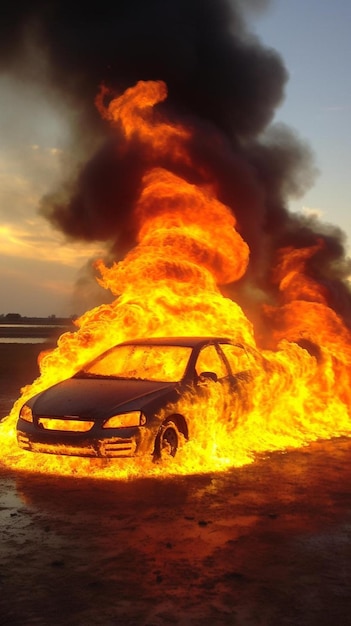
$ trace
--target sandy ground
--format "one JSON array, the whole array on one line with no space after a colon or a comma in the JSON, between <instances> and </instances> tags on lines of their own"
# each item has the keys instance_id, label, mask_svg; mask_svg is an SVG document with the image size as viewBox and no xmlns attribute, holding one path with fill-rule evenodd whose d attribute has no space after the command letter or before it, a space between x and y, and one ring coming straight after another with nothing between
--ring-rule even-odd
<instances>
[{"instance_id":1,"label":"sandy ground","mask_svg":"<svg viewBox=\"0 0 351 626\"><path fill-rule=\"evenodd\" d=\"M338 440L317 443L301 450L270 455L249 466L216 474L161 479L149 478L125 481L103 481L12 473L0 466L0 624L24 626L32 624L48 626L62 625L191 626L210 625L269 626L346 626L351 623L351 440ZM2 396L3 405L10 401Z\"/></svg>"}]
</instances>

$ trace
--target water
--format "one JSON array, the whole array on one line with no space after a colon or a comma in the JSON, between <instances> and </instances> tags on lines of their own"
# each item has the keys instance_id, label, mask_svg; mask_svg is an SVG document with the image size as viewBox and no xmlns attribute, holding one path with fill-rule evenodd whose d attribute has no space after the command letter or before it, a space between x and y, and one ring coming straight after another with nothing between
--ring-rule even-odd
<instances>
[{"instance_id":1,"label":"water","mask_svg":"<svg viewBox=\"0 0 351 626\"><path fill-rule=\"evenodd\" d=\"M67 325L57 324L0 324L0 344L8 344L12 343L27 344L39 344L58 337L62 333L72 329L67 327Z\"/></svg>"},{"instance_id":2,"label":"water","mask_svg":"<svg viewBox=\"0 0 351 626\"><path fill-rule=\"evenodd\" d=\"M58 329L62 328L63 329L68 328L68 326L63 324L1 324L0 322L0 331L3 329L17 329L22 330L29 329L44 329L49 330L54 329Z\"/></svg>"},{"instance_id":3,"label":"water","mask_svg":"<svg viewBox=\"0 0 351 626\"><path fill-rule=\"evenodd\" d=\"M47 338L39 337L0 337L0 344L11 344L15 343L22 344L36 344L45 343L47 340Z\"/></svg>"}]
</instances>

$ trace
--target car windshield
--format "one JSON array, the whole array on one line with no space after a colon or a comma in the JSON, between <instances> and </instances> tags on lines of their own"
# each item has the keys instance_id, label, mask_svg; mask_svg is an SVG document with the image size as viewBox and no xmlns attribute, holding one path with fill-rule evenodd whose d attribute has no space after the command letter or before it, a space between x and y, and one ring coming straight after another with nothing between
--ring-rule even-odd
<instances>
[{"instance_id":1,"label":"car windshield","mask_svg":"<svg viewBox=\"0 0 351 626\"><path fill-rule=\"evenodd\" d=\"M119 345L99 357L80 371L78 375L79 377L83 376L145 380L163 382L177 382L181 380L184 374L191 352L191 348L186 346L164 345L131 345Z\"/></svg>"}]
</instances>

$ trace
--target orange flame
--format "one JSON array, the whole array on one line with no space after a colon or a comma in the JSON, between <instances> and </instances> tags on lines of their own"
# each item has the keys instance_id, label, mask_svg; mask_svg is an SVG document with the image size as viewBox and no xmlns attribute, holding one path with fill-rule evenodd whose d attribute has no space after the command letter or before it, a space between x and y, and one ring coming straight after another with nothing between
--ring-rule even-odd
<instances>
[{"instance_id":1,"label":"orange flame","mask_svg":"<svg viewBox=\"0 0 351 626\"><path fill-rule=\"evenodd\" d=\"M120 126L126 138L131 139L135 136L153 152L160 155L172 153L173 157L179 157L185 162L190 162L187 153L182 144L190 134L184 128L165 122L156 116L154 106L167 98L167 85L161 81L139 81L135 86L126 90L123 95L112 100L106 108L104 104L104 97L110 95L110 91L103 85L95 100L96 106L102 117L110 122L112 126Z\"/></svg>"},{"instance_id":2,"label":"orange flame","mask_svg":"<svg viewBox=\"0 0 351 626\"><path fill-rule=\"evenodd\" d=\"M87 311L77 322L77 332L62 334L54 351L40 355L40 378L23 390L9 417L1 426L2 462L9 466L34 471L103 476L111 478L148 473L185 473L207 471L250 462L257 453L299 446L317 439L350 434L351 426L349 413L351 349L350 333L336 313L328 307L325 295L318 284L305 275L306 262L317 252L318 247L282 250L273 274L282 296L280 307L266 307L267 318L274 319L276 350L259 352L254 370L250 413L221 416L218 412L223 390L215 386L208 391L201 414L196 416L190 402L184 409L191 418L193 437L167 467L152 465L150 460L103 461L29 453L18 450L15 440L15 426L19 406L29 397L53 384L70 376L89 360L116 343L138 337L190 335L225 335L255 348L254 330L240 307L221 293L219 286L239 279L246 271L250 250L236 229L236 220L230 210L219 201L213 187L194 185L167 170L157 167L149 170L143 178L140 196L135 209L135 219L139 227L138 242L122 261L108 268L101 260L97 264L101 275L100 284L116 296L115 302ZM104 107L103 101L107 91L102 89L96 102L102 116L122 129L127 138L137 137L156 156L172 151L173 158L191 163L186 146L191 131L163 120L155 111L154 106L166 98L167 90L163 82L140 82Z\"/></svg>"}]
</instances>

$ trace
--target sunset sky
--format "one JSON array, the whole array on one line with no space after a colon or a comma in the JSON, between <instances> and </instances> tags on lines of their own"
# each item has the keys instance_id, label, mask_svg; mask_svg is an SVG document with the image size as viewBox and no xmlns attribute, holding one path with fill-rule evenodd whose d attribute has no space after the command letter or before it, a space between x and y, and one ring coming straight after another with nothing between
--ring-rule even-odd
<instances>
[{"instance_id":1,"label":"sunset sky","mask_svg":"<svg viewBox=\"0 0 351 626\"><path fill-rule=\"evenodd\" d=\"M100 243L81 244L70 242L38 213L39 200L60 179L62 168L67 167L70 111L62 104L48 98L46 92L25 79L3 72L0 78L0 315L15 312L25 316L70 315L79 314L97 303L95 294L80 291L78 298L75 288L81 269L102 250ZM340 227L351 239L351 182L349 165L351 161L351 81L350 77L351 55L350 29L351 19L351 4L346 0L295 0L273 0L262 12L251 15L249 22L251 28L266 46L276 49L281 56L290 76L283 105L277 110L274 122L284 122L312 147L319 174L312 188L301 198L291 203L290 209L316 214L324 221Z\"/></svg>"}]
</instances>

